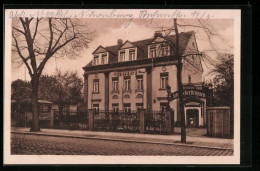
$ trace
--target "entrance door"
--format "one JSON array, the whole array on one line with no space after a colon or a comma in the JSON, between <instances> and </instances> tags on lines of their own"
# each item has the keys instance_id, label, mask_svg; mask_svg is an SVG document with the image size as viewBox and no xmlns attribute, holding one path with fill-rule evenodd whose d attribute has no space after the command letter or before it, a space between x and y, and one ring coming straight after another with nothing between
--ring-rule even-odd
<instances>
[{"instance_id":1,"label":"entrance door","mask_svg":"<svg viewBox=\"0 0 260 171\"><path fill-rule=\"evenodd\" d=\"M187 127L198 127L199 125L198 120L199 122L198 117L199 113L198 109L189 109L186 111Z\"/></svg>"}]
</instances>

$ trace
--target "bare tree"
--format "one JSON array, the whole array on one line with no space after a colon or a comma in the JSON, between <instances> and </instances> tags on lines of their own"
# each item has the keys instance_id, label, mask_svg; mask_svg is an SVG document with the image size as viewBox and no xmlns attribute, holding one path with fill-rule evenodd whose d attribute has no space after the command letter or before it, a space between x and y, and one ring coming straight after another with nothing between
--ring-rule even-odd
<instances>
[{"instance_id":1,"label":"bare tree","mask_svg":"<svg viewBox=\"0 0 260 171\"><path fill-rule=\"evenodd\" d=\"M175 18L172 26L166 29L161 28L161 32L167 37L170 33L175 32L176 37L175 41L175 45L170 45L170 46L175 52L175 56L176 56L178 60L177 65L177 78L179 93L179 104L181 119L181 142L186 142L186 136L185 115L184 111L183 94L182 72L183 67L188 67L184 65L183 66L183 61L187 62L190 65L196 69L200 70L199 69L187 59L185 57L188 55L195 55L199 56L206 66L207 68L207 64L214 66L215 61L205 52L198 52L200 51L191 52L186 55L180 54L180 43L179 36L180 38L179 29L185 27L195 28L199 30L204 32L208 41L209 46L210 44L211 50L209 51L213 51L217 54L220 54L219 49L215 46L213 38L216 37L220 39L222 39L222 37L216 32L212 26L205 21L201 19L197 20L197 24L179 24L177 23L177 19Z\"/></svg>"},{"instance_id":2,"label":"bare tree","mask_svg":"<svg viewBox=\"0 0 260 171\"><path fill-rule=\"evenodd\" d=\"M31 96L32 105L33 121L31 131L40 131L39 123L38 102L38 95L39 79L46 64L49 59L55 56L66 56L74 59L83 47L87 47L89 42L91 41L91 36L93 32L90 32L86 26L82 24L80 20L76 19L58 18L13 18L12 35L13 41L12 43L13 59L19 60L21 64L25 64L28 70L29 74L31 78L31 85L32 89ZM18 57L14 56L17 55Z\"/></svg>"},{"instance_id":3,"label":"bare tree","mask_svg":"<svg viewBox=\"0 0 260 171\"><path fill-rule=\"evenodd\" d=\"M75 104L77 104L83 101L83 99L81 91L83 87L83 82L80 77L79 77L77 72L69 72L71 71L62 72L58 69L56 74L52 76L47 76L45 75L41 76L40 80L39 89L39 95L41 98L49 100L56 103L58 105L59 111L59 119L61 120L63 116L63 110L66 105Z\"/></svg>"}]
</instances>

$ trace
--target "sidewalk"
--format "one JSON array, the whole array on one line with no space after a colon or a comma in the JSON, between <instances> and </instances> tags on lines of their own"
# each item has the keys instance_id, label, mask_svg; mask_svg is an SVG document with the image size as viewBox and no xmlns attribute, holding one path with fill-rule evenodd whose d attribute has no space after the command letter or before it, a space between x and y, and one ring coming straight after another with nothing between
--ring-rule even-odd
<instances>
[{"instance_id":1,"label":"sidewalk","mask_svg":"<svg viewBox=\"0 0 260 171\"><path fill-rule=\"evenodd\" d=\"M27 134L34 135L41 135L61 137L81 138L88 139L95 139L115 141L133 142L144 143L162 144L173 145L191 146L196 147L212 148L219 149L226 149L233 150L233 139L212 138L208 137L196 137L188 136L186 137L187 143L180 143L180 139L181 139L180 135L153 135L149 134L131 133L106 132L102 132L82 130L70 130L48 129L43 129L39 132L29 132L30 128L11 127L11 133Z\"/></svg>"}]
</instances>

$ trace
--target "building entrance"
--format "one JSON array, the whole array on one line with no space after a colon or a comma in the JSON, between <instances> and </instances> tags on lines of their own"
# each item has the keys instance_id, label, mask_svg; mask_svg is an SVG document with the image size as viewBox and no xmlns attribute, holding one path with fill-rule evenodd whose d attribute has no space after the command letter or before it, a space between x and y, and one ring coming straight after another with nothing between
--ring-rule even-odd
<instances>
[{"instance_id":1,"label":"building entrance","mask_svg":"<svg viewBox=\"0 0 260 171\"><path fill-rule=\"evenodd\" d=\"M187 109L186 114L186 119L187 127L198 127L199 125L199 117L198 119L199 115L199 110L197 109Z\"/></svg>"}]
</instances>

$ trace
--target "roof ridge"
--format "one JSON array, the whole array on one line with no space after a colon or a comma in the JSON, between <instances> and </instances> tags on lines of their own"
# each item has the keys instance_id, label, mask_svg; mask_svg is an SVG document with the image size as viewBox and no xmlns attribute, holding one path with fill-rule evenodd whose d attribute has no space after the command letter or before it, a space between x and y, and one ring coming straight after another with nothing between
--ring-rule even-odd
<instances>
[{"instance_id":1,"label":"roof ridge","mask_svg":"<svg viewBox=\"0 0 260 171\"><path fill-rule=\"evenodd\" d=\"M131 41L127 39L125 42L128 41L132 43L133 44L139 42L151 40L154 38L147 38L149 39L144 39L135 41ZM189 31L185 32L178 33L184 35L192 33L194 33L194 31ZM102 47L106 49L107 48L116 47L120 45L113 45L111 46L107 46L103 47L105 46ZM176 34L172 35L162 36L163 38L167 38L176 36ZM102 46L101 44L100 46Z\"/></svg>"}]
</instances>

